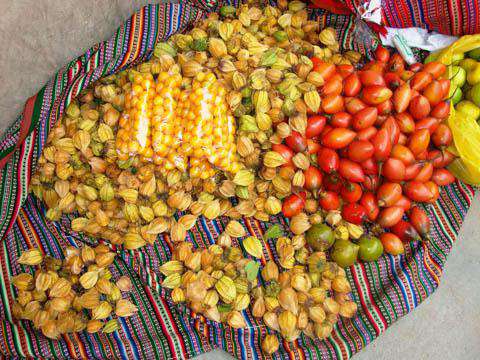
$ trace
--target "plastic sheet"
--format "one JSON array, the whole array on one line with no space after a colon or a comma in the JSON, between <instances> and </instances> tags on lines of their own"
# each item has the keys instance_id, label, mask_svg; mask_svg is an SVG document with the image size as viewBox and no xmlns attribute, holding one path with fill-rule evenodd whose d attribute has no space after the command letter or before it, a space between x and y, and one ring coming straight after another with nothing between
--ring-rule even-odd
<instances>
[{"instance_id":1,"label":"plastic sheet","mask_svg":"<svg viewBox=\"0 0 480 360\"><path fill-rule=\"evenodd\" d=\"M448 124L452 131L455 147L455 152L460 156L449 168L458 178L469 184L480 184L480 125L476 122L474 118L463 112L455 111L452 104ZM478 35L470 35L464 36L440 53L435 56L437 60L447 65L452 64L454 54L461 54L480 47L480 34ZM448 69L450 79L453 75L451 65Z\"/></svg>"}]
</instances>

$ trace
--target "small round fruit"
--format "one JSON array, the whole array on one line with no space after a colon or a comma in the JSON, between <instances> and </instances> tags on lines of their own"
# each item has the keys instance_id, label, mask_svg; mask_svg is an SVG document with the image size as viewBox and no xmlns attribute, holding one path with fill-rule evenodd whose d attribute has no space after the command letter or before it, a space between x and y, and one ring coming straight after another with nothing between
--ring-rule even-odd
<instances>
[{"instance_id":1,"label":"small round fruit","mask_svg":"<svg viewBox=\"0 0 480 360\"><path fill-rule=\"evenodd\" d=\"M377 237L369 236L362 236L358 242L359 248L359 258L364 261L375 261L382 255L383 251L383 246L381 241Z\"/></svg>"},{"instance_id":2,"label":"small round fruit","mask_svg":"<svg viewBox=\"0 0 480 360\"><path fill-rule=\"evenodd\" d=\"M305 205L305 201L301 196L294 194L291 195L285 199L282 205L282 212L284 216L288 218L299 214L303 209Z\"/></svg>"},{"instance_id":3,"label":"small round fruit","mask_svg":"<svg viewBox=\"0 0 480 360\"><path fill-rule=\"evenodd\" d=\"M338 210L340 207L340 199L337 192L331 191L325 191L320 194L319 199L319 204L321 208L328 211L331 210Z\"/></svg>"},{"instance_id":4,"label":"small round fruit","mask_svg":"<svg viewBox=\"0 0 480 360\"><path fill-rule=\"evenodd\" d=\"M394 234L390 233L384 233L380 236L380 240L383 246L385 252L389 254L394 256L399 255L404 253L404 247L403 243L400 239L399 237Z\"/></svg>"},{"instance_id":5,"label":"small round fruit","mask_svg":"<svg viewBox=\"0 0 480 360\"><path fill-rule=\"evenodd\" d=\"M324 224L315 224L306 232L305 237L307 242L314 250L319 251L326 251L334 244L335 240L334 234L332 230L328 225Z\"/></svg>"},{"instance_id":6,"label":"small round fruit","mask_svg":"<svg viewBox=\"0 0 480 360\"><path fill-rule=\"evenodd\" d=\"M463 93L461 89L462 88L457 87L453 92L453 93L451 96L451 100L454 105L455 105L461 101L463 97Z\"/></svg>"},{"instance_id":7,"label":"small round fruit","mask_svg":"<svg viewBox=\"0 0 480 360\"><path fill-rule=\"evenodd\" d=\"M340 266L345 268L350 266L354 264L357 260L359 250L359 246L347 240L339 240L335 242L331 255L332 260L336 262Z\"/></svg>"},{"instance_id":8,"label":"small round fruit","mask_svg":"<svg viewBox=\"0 0 480 360\"><path fill-rule=\"evenodd\" d=\"M342 211L342 215L343 219L347 221L357 225L361 225L363 221L367 218L367 212L364 206L357 203L348 203L343 205Z\"/></svg>"}]
</instances>

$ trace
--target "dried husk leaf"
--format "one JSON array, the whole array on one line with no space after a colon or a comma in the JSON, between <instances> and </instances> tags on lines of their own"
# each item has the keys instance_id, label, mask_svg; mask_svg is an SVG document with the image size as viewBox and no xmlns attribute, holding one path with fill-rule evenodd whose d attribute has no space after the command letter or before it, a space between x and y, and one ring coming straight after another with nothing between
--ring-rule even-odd
<instances>
[{"instance_id":1,"label":"dried husk leaf","mask_svg":"<svg viewBox=\"0 0 480 360\"><path fill-rule=\"evenodd\" d=\"M111 314L112 310L112 306L106 301L101 301L98 306L92 309L92 319L95 320L102 320L107 318Z\"/></svg>"},{"instance_id":2,"label":"dried husk leaf","mask_svg":"<svg viewBox=\"0 0 480 360\"><path fill-rule=\"evenodd\" d=\"M239 221L231 220L227 225L225 229L226 233L231 237L236 238L242 237L246 235L246 232L241 223L237 222Z\"/></svg>"},{"instance_id":3,"label":"dried husk leaf","mask_svg":"<svg viewBox=\"0 0 480 360\"><path fill-rule=\"evenodd\" d=\"M41 264L43 261L43 256L42 252L38 249L34 248L26 251L22 253L18 260L17 260L19 264L28 265L32 266Z\"/></svg>"},{"instance_id":4,"label":"dried husk leaf","mask_svg":"<svg viewBox=\"0 0 480 360\"><path fill-rule=\"evenodd\" d=\"M120 317L128 317L134 315L138 310L137 306L131 303L129 300L125 299L121 299L116 302L115 314Z\"/></svg>"},{"instance_id":5,"label":"dried husk leaf","mask_svg":"<svg viewBox=\"0 0 480 360\"><path fill-rule=\"evenodd\" d=\"M94 287L98 280L98 271L89 271L79 277L79 281L83 288L88 290Z\"/></svg>"}]
</instances>

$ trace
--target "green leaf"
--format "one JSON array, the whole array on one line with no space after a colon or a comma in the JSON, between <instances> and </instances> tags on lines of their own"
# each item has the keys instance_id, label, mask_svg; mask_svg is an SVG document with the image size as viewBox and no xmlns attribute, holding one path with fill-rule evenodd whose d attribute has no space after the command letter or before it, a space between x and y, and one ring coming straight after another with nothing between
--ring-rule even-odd
<instances>
[{"instance_id":1,"label":"green leaf","mask_svg":"<svg viewBox=\"0 0 480 360\"><path fill-rule=\"evenodd\" d=\"M251 282L252 282L257 278L259 269L261 264L253 260L250 260L245 267L245 271L247 276L247 279Z\"/></svg>"},{"instance_id":2,"label":"green leaf","mask_svg":"<svg viewBox=\"0 0 480 360\"><path fill-rule=\"evenodd\" d=\"M276 63L277 59L277 52L278 50L274 48L267 51L263 54L259 65L267 67L274 65Z\"/></svg>"},{"instance_id":3,"label":"green leaf","mask_svg":"<svg viewBox=\"0 0 480 360\"><path fill-rule=\"evenodd\" d=\"M283 231L280 225L276 224L271 226L266 230L266 231L263 236L264 240L275 239L276 239L282 236L283 235Z\"/></svg>"},{"instance_id":4,"label":"green leaf","mask_svg":"<svg viewBox=\"0 0 480 360\"><path fill-rule=\"evenodd\" d=\"M173 45L167 42L159 42L161 43L157 43L154 49L154 55L158 58L160 58L162 54L167 54L173 57L177 56L177 51Z\"/></svg>"},{"instance_id":5,"label":"green leaf","mask_svg":"<svg viewBox=\"0 0 480 360\"><path fill-rule=\"evenodd\" d=\"M205 38L201 39L195 39L192 44L191 47L193 50L198 51L206 51L208 47L208 40Z\"/></svg>"},{"instance_id":6,"label":"green leaf","mask_svg":"<svg viewBox=\"0 0 480 360\"><path fill-rule=\"evenodd\" d=\"M117 164L119 168L124 170L129 168L133 163L134 159L134 157L130 157L129 159L125 160L119 160L118 159Z\"/></svg>"},{"instance_id":7,"label":"green leaf","mask_svg":"<svg viewBox=\"0 0 480 360\"><path fill-rule=\"evenodd\" d=\"M217 305L219 313L226 313L231 311L232 310L232 306L230 304L226 304L222 303Z\"/></svg>"}]
</instances>

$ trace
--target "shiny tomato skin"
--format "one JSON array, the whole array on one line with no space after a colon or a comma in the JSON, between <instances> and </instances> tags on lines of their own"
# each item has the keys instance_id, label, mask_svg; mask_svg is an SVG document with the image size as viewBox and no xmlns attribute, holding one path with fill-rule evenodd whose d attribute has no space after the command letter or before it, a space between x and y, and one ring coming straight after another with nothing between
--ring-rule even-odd
<instances>
[{"instance_id":1,"label":"shiny tomato skin","mask_svg":"<svg viewBox=\"0 0 480 360\"><path fill-rule=\"evenodd\" d=\"M360 200L360 204L366 209L366 214L369 220L374 221L375 221L378 216L380 210L377 204L377 200L375 195L371 192L364 192Z\"/></svg>"},{"instance_id":2,"label":"shiny tomato skin","mask_svg":"<svg viewBox=\"0 0 480 360\"><path fill-rule=\"evenodd\" d=\"M286 145L295 152L304 152L307 148L307 143L306 138L302 136L299 132L295 131L292 131L291 133L285 140Z\"/></svg>"},{"instance_id":3,"label":"shiny tomato skin","mask_svg":"<svg viewBox=\"0 0 480 360\"><path fill-rule=\"evenodd\" d=\"M348 149L348 158L356 162L361 162L365 161L373 156L374 150L372 143L367 140L356 140L349 144Z\"/></svg>"},{"instance_id":4,"label":"shiny tomato skin","mask_svg":"<svg viewBox=\"0 0 480 360\"><path fill-rule=\"evenodd\" d=\"M319 150L317 157L317 162L321 170L328 174L337 171L339 167L339 163L340 159L336 151L328 148L323 148Z\"/></svg>"},{"instance_id":5,"label":"shiny tomato skin","mask_svg":"<svg viewBox=\"0 0 480 360\"><path fill-rule=\"evenodd\" d=\"M340 159L340 162L338 171L340 175L348 181L353 182L363 182L365 179L365 175L361 166L357 163L347 159Z\"/></svg>"},{"instance_id":6,"label":"shiny tomato skin","mask_svg":"<svg viewBox=\"0 0 480 360\"><path fill-rule=\"evenodd\" d=\"M319 197L319 204L321 208L328 211L333 210L338 210L340 207L340 199L337 192L332 191L328 191L321 193Z\"/></svg>"},{"instance_id":7,"label":"shiny tomato skin","mask_svg":"<svg viewBox=\"0 0 480 360\"><path fill-rule=\"evenodd\" d=\"M303 209L305 205L305 200L300 196L296 194L292 194L283 201L282 208L282 212L285 217L289 218L294 216L300 214Z\"/></svg>"},{"instance_id":8,"label":"shiny tomato skin","mask_svg":"<svg viewBox=\"0 0 480 360\"><path fill-rule=\"evenodd\" d=\"M346 202L352 203L357 202L361 199L362 195L362 191L361 186L355 183L348 183L342 187L341 191L341 195L342 199Z\"/></svg>"},{"instance_id":9,"label":"shiny tomato skin","mask_svg":"<svg viewBox=\"0 0 480 360\"><path fill-rule=\"evenodd\" d=\"M355 73L354 73L345 78L344 83L343 89L344 95L350 97L354 97L358 95L360 93L362 86L359 76Z\"/></svg>"},{"instance_id":10,"label":"shiny tomato skin","mask_svg":"<svg viewBox=\"0 0 480 360\"><path fill-rule=\"evenodd\" d=\"M363 206L358 203L348 203L343 206L342 211L342 218L347 221L354 224L359 225L361 225L363 222L367 217L367 212L364 206Z\"/></svg>"},{"instance_id":11,"label":"shiny tomato skin","mask_svg":"<svg viewBox=\"0 0 480 360\"><path fill-rule=\"evenodd\" d=\"M326 124L327 120L327 118L323 116L319 115L313 115L308 118L307 123L307 127L305 133L306 138L309 139L319 136L322 132Z\"/></svg>"}]
</instances>

